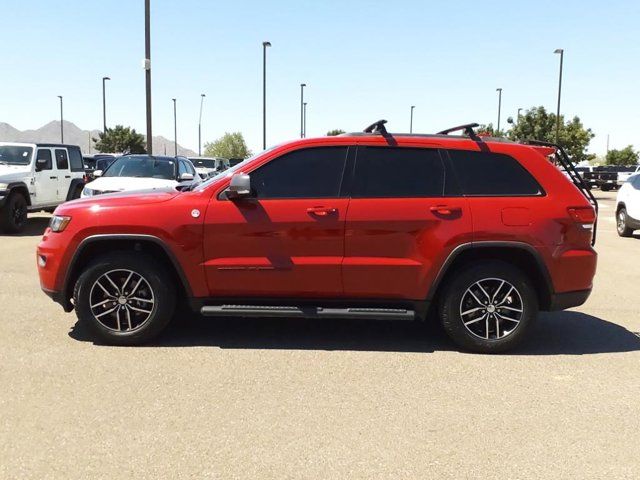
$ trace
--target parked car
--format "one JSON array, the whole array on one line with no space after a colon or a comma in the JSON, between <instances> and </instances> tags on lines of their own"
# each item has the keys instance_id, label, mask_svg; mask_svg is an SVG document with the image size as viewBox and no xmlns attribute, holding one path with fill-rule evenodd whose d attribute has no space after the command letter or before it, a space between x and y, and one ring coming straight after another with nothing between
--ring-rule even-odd
<instances>
[{"instance_id":1,"label":"parked car","mask_svg":"<svg viewBox=\"0 0 640 480\"><path fill-rule=\"evenodd\" d=\"M635 174L629 178L622 186L617 194L616 207L616 219L617 231L620 236L625 237L631 236L635 230L640 230L640 174Z\"/></svg>"},{"instance_id":2,"label":"parked car","mask_svg":"<svg viewBox=\"0 0 640 480\"><path fill-rule=\"evenodd\" d=\"M189 157L199 175L204 179L211 177L229 168L229 160L219 157L212 158L206 157Z\"/></svg>"},{"instance_id":3,"label":"parked car","mask_svg":"<svg viewBox=\"0 0 640 480\"><path fill-rule=\"evenodd\" d=\"M596 252L592 249L597 205L590 192L571 183L545 156L551 148L479 139L468 125L463 127L473 138L445 134L409 136L387 133L382 120L361 133L291 141L267 150L185 192L172 189L90 198L59 206L36 252L42 289L68 311L75 308L79 320L101 341L125 346L147 342L163 330L179 304L186 304L204 316L346 318L397 320L425 319L430 311L437 313L450 337L461 347L480 352L499 352L515 346L529 331L539 310L558 310L581 305L589 297L596 268Z\"/></svg>"},{"instance_id":4,"label":"parked car","mask_svg":"<svg viewBox=\"0 0 640 480\"><path fill-rule=\"evenodd\" d=\"M242 158L232 158L230 159L229 160L229 166L232 167L244 161L244 159Z\"/></svg>"},{"instance_id":5,"label":"parked car","mask_svg":"<svg viewBox=\"0 0 640 480\"><path fill-rule=\"evenodd\" d=\"M631 166L625 167L623 171L618 172L617 184L619 188L632 176L636 174L640 173L640 164L635 166Z\"/></svg>"},{"instance_id":6,"label":"parked car","mask_svg":"<svg viewBox=\"0 0 640 480\"><path fill-rule=\"evenodd\" d=\"M85 168L85 172L89 181L94 179L93 173L97 170L103 171L119 156L115 154L105 154L101 153L99 154L89 155L85 155L83 158Z\"/></svg>"},{"instance_id":7,"label":"parked car","mask_svg":"<svg viewBox=\"0 0 640 480\"><path fill-rule=\"evenodd\" d=\"M133 190L168 188L179 186L188 186L201 181L200 177L196 172L195 168L187 158L181 157L150 156L146 155L127 155L120 157L110 164L105 171L95 170L93 174L95 180L87 184L82 191L82 197L91 197L95 195Z\"/></svg>"},{"instance_id":8,"label":"parked car","mask_svg":"<svg viewBox=\"0 0 640 480\"><path fill-rule=\"evenodd\" d=\"M78 146L58 144L0 142L0 230L11 233L18 233L25 227L28 211L52 210L58 205L68 200L79 198L84 184L84 169L81 151Z\"/></svg>"}]
</instances>

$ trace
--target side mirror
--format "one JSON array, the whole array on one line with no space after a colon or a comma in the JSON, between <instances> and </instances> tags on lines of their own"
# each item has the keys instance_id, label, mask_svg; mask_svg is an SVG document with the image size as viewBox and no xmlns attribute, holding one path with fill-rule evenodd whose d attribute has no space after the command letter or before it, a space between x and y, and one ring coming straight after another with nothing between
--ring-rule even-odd
<instances>
[{"instance_id":1,"label":"side mirror","mask_svg":"<svg viewBox=\"0 0 640 480\"><path fill-rule=\"evenodd\" d=\"M250 177L248 174L240 173L235 173L231 178L230 184L226 194L228 199L237 199L250 197L251 195Z\"/></svg>"},{"instance_id":2,"label":"side mirror","mask_svg":"<svg viewBox=\"0 0 640 480\"><path fill-rule=\"evenodd\" d=\"M182 173L181 175L180 173L179 180L182 181L190 181L194 180L194 175L190 173Z\"/></svg>"},{"instance_id":3,"label":"side mirror","mask_svg":"<svg viewBox=\"0 0 640 480\"><path fill-rule=\"evenodd\" d=\"M48 163L48 160L43 158L39 158L36 160L35 171L38 172L42 170L45 169Z\"/></svg>"},{"instance_id":4,"label":"side mirror","mask_svg":"<svg viewBox=\"0 0 640 480\"><path fill-rule=\"evenodd\" d=\"M102 170L95 170L92 174L94 178L96 178L102 176L103 172Z\"/></svg>"}]
</instances>

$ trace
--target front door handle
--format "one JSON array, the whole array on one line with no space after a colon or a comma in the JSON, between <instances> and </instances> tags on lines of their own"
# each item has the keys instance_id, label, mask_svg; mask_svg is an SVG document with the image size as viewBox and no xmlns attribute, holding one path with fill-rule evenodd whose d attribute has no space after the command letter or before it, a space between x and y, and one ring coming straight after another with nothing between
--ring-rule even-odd
<instances>
[{"instance_id":1,"label":"front door handle","mask_svg":"<svg viewBox=\"0 0 640 480\"><path fill-rule=\"evenodd\" d=\"M444 216L452 216L461 214L462 209L460 207L444 205L438 205L436 206L431 206L430 209L431 212L437 215Z\"/></svg>"},{"instance_id":2,"label":"front door handle","mask_svg":"<svg viewBox=\"0 0 640 480\"><path fill-rule=\"evenodd\" d=\"M337 208L327 207L309 207L311 208L307 208L307 213L318 216L327 216L331 214L335 214L338 210Z\"/></svg>"}]
</instances>

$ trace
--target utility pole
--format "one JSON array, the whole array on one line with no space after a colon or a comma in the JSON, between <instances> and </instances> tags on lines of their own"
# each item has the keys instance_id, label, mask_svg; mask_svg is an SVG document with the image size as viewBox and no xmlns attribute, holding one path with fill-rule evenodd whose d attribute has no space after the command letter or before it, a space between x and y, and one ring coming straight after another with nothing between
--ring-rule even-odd
<instances>
[{"instance_id":1,"label":"utility pole","mask_svg":"<svg viewBox=\"0 0 640 480\"><path fill-rule=\"evenodd\" d=\"M64 143L64 137L63 116L63 96L59 95L58 96L60 104L60 125L61 143Z\"/></svg>"},{"instance_id":2,"label":"utility pole","mask_svg":"<svg viewBox=\"0 0 640 480\"><path fill-rule=\"evenodd\" d=\"M307 106L307 102L304 102L303 105L303 137L306 137L306 118Z\"/></svg>"},{"instance_id":3,"label":"utility pole","mask_svg":"<svg viewBox=\"0 0 640 480\"><path fill-rule=\"evenodd\" d=\"M499 135L500 130L501 110L501 102L502 92L502 88L498 88L495 90L499 93L498 112L498 116L496 133Z\"/></svg>"},{"instance_id":4,"label":"utility pole","mask_svg":"<svg viewBox=\"0 0 640 480\"><path fill-rule=\"evenodd\" d=\"M107 130L106 121L106 98L105 87L105 83L107 80L111 80L109 76L102 78L102 86L103 108L103 132L105 135Z\"/></svg>"},{"instance_id":5,"label":"utility pole","mask_svg":"<svg viewBox=\"0 0 640 480\"><path fill-rule=\"evenodd\" d=\"M408 133L412 133L413 129L413 115L415 107L413 104L410 109L410 132Z\"/></svg>"},{"instance_id":6,"label":"utility pole","mask_svg":"<svg viewBox=\"0 0 640 480\"><path fill-rule=\"evenodd\" d=\"M198 157L202 156L201 149L201 129L202 117L203 103L205 96L204 92L201 95L201 100L199 117L198 128Z\"/></svg>"},{"instance_id":7,"label":"utility pole","mask_svg":"<svg viewBox=\"0 0 640 480\"><path fill-rule=\"evenodd\" d=\"M307 84L304 83L300 84L301 89L300 108L300 113L301 117L300 122L301 123L300 128L300 137L303 138L305 137L304 122L304 89L306 85Z\"/></svg>"},{"instance_id":8,"label":"utility pole","mask_svg":"<svg viewBox=\"0 0 640 480\"><path fill-rule=\"evenodd\" d=\"M266 51L267 47L271 47L271 43L265 40L262 45L263 45L263 150L266 149Z\"/></svg>"},{"instance_id":9,"label":"utility pole","mask_svg":"<svg viewBox=\"0 0 640 480\"><path fill-rule=\"evenodd\" d=\"M557 111L556 134L556 144L560 143L559 142L560 118L561 93L562 86L563 64L564 49L557 49L553 52L560 55L559 80L558 88L557 105Z\"/></svg>"},{"instance_id":10,"label":"utility pole","mask_svg":"<svg viewBox=\"0 0 640 480\"><path fill-rule=\"evenodd\" d=\"M147 152L149 155L153 155L152 144L153 139L152 134L151 89L151 53L150 30L150 0L145 0L145 58L144 62L145 74L146 100L146 118Z\"/></svg>"},{"instance_id":11,"label":"utility pole","mask_svg":"<svg viewBox=\"0 0 640 480\"><path fill-rule=\"evenodd\" d=\"M176 103L176 98L172 99L173 103L174 121L174 156L178 157L177 156L178 154L177 145L177 124Z\"/></svg>"}]
</instances>

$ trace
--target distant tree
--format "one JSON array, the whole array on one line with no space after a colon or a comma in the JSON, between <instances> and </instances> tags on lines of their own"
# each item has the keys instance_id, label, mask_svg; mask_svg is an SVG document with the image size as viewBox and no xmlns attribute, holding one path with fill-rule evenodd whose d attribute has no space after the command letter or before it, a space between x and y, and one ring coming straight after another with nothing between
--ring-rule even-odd
<instances>
[{"instance_id":1,"label":"distant tree","mask_svg":"<svg viewBox=\"0 0 640 480\"><path fill-rule=\"evenodd\" d=\"M205 144L205 156L216 157L221 157L229 159L234 158L240 158L245 159L252 155L252 153L248 148L242 134L238 131L233 133L226 133L220 138L213 142L209 142Z\"/></svg>"},{"instance_id":2,"label":"distant tree","mask_svg":"<svg viewBox=\"0 0 640 480\"><path fill-rule=\"evenodd\" d=\"M138 133L133 129L121 125L117 125L113 128L109 128L106 132L101 132L98 139L92 139L96 142L95 147L99 152L119 153L123 152L134 153L146 153L146 144L144 136Z\"/></svg>"},{"instance_id":3,"label":"distant tree","mask_svg":"<svg viewBox=\"0 0 640 480\"><path fill-rule=\"evenodd\" d=\"M347 132L341 129L334 129L327 132L327 136L336 136Z\"/></svg>"},{"instance_id":4,"label":"distant tree","mask_svg":"<svg viewBox=\"0 0 640 480\"><path fill-rule=\"evenodd\" d=\"M531 108L521 115L508 134L509 139L520 141L529 139L556 143L556 114L547 112L543 106ZM567 122L561 114L558 143L564 148L575 163L593 160L594 156L586 152L591 139L595 136L591 129L585 128L577 116Z\"/></svg>"},{"instance_id":5,"label":"distant tree","mask_svg":"<svg viewBox=\"0 0 640 480\"><path fill-rule=\"evenodd\" d=\"M639 157L639 153L633 150L633 146L629 145L623 149L619 150L614 149L609 151L606 156L606 164L611 165L620 165L625 166L634 165L638 164Z\"/></svg>"}]
</instances>

